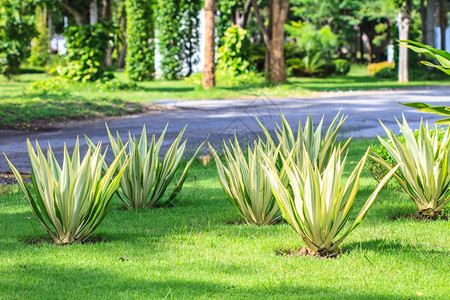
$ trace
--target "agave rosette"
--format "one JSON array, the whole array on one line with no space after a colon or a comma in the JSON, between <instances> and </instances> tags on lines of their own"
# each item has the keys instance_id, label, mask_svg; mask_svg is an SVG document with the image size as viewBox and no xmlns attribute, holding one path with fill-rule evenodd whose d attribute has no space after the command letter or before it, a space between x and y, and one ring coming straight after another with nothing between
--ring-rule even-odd
<instances>
[{"instance_id":1,"label":"agave rosette","mask_svg":"<svg viewBox=\"0 0 450 300\"><path fill-rule=\"evenodd\" d=\"M139 141L129 134L128 152L130 161L122 177L118 194L124 204L128 209L151 208L160 200L162 199L169 185L175 177L177 171L181 164L186 145L186 139L182 144L181 141L186 125L180 132L165 154L161 162L159 157L161 148L168 125L167 125L157 141L154 133L149 146L145 125L144 124ZM199 151L204 146L204 141L197 149L195 153L187 163L181 176L176 183L175 187L167 201L170 202L176 197L181 190L188 173L190 167ZM116 157L124 146L124 144L117 131L115 140L108 127L107 129L111 147ZM123 157L119 158L120 164L125 164L127 160ZM94 145L87 137L88 144Z\"/></svg>"},{"instance_id":2,"label":"agave rosette","mask_svg":"<svg viewBox=\"0 0 450 300\"><path fill-rule=\"evenodd\" d=\"M28 139L27 144L31 167L32 188L25 184L19 172L7 158L8 163L28 201L35 215L56 244L69 244L86 240L106 216L110 202L120 183L121 177L127 165L127 159L124 148L119 151L117 157L108 168L103 172L105 154L101 154L101 143L91 149L88 149L84 159L80 161L79 143L77 139L72 156L70 156L64 144L64 155L62 167L58 163L49 145L46 158L36 141L36 153Z\"/></svg>"},{"instance_id":3,"label":"agave rosette","mask_svg":"<svg viewBox=\"0 0 450 300\"><path fill-rule=\"evenodd\" d=\"M275 160L278 155L276 150L270 145L266 145L260 140L254 144L254 150L248 145L247 159L240 146L238 140L235 135L234 143L229 141L228 145L224 140L224 163L210 144L209 146L216 163L220 181L229 201L236 207L241 215L248 224L267 225L273 222L278 216L279 208L273 195L271 189L268 179L259 161L262 159L261 152L263 152L271 159Z\"/></svg>"},{"instance_id":4,"label":"agave rosette","mask_svg":"<svg viewBox=\"0 0 450 300\"><path fill-rule=\"evenodd\" d=\"M393 174L397 167L393 168L383 179L367 200L354 220L349 222L351 212L358 191L359 179L368 155L367 151L347 180L342 179L347 155L342 153L342 148L337 147L332 150L327 166L325 165L323 171L319 170L315 162L310 160L310 155L303 149L302 165L298 165L291 157L283 158L283 169L288 179L288 186L284 183L279 171L272 159L263 154L264 160L264 167L272 187L273 193L278 203L284 219L288 222L301 237L311 252L322 255L333 253L347 236L363 219L383 186Z\"/></svg>"},{"instance_id":5,"label":"agave rosette","mask_svg":"<svg viewBox=\"0 0 450 300\"><path fill-rule=\"evenodd\" d=\"M281 126L275 131L280 149L280 154L286 159L289 155L297 164L302 165L303 153L305 149L312 161L315 161L320 170L323 170L328 163L332 152L337 145L336 139L339 131L347 117L342 115L338 112L323 136L322 135L324 116L314 130L312 115L308 116L304 128L300 120L298 127L297 134L295 135L289 123L281 112ZM266 128L258 121L267 139L268 144L276 145ZM343 153L348 148L351 138L349 138L341 147ZM280 159L277 164L280 169L282 163Z\"/></svg>"},{"instance_id":6,"label":"agave rosette","mask_svg":"<svg viewBox=\"0 0 450 300\"><path fill-rule=\"evenodd\" d=\"M419 215L424 216L435 217L440 214L445 206L450 200L450 165L449 161L450 141L450 129L447 127L446 131L441 140L438 138L439 130L435 130L430 134L429 126L421 121L417 140L403 115L403 126L398 120L397 122L405 141L404 145L393 132L381 123L388 136L390 143L379 137L380 142L387 151L396 164L402 164L395 175L396 179L417 206ZM389 170L395 168L377 155L371 155L372 159L379 163Z\"/></svg>"}]
</instances>

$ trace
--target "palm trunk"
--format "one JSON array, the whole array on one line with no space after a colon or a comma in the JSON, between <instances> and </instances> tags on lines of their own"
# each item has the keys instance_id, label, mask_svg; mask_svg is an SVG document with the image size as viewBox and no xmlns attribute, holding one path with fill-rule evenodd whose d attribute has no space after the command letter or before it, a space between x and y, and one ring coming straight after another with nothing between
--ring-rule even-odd
<instances>
[{"instance_id":1,"label":"palm trunk","mask_svg":"<svg viewBox=\"0 0 450 300\"><path fill-rule=\"evenodd\" d=\"M204 88L207 89L211 88L215 86L215 22L216 4L216 0L205 0L205 54L202 83Z\"/></svg>"},{"instance_id":2,"label":"palm trunk","mask_svg":"<svg viewBox=\"0 0 450 300\"><path fill-rule=\"evenodd\" d=\"M410 17L411 5L411 0L406 0L405 4L397 15L397 23L399 31L399 40L406 40L408 39L410 23L411 21ZM399 49L399 60L398 73L398 82L405 83L409 81L408 72L408 48L400 46Z\"/></svg>"}]
</instances>

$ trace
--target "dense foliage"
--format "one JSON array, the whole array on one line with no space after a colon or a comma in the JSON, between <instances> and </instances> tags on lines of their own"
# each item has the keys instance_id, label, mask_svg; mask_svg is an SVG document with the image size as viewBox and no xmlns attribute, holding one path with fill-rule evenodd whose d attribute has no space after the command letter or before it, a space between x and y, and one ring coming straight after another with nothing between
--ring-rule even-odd
<instances>
[{"instance_id":1,"label":"dense foliage","mask_svg":"<svg viewBox=\"0 0 450 300\"><path fill-rule=\"evenodd\" d=\"M155 24L154 8L155 4L153 0L140 0L134 1L130 0L126 0L127 24L127 38L126 71L129 78L136 81L150 80L154 77L155 67L155 49L154 34Z\"/></svg>"},{"instance_id":2,"label":"dense foliage","mask_svg":"<svg viewBox=\"0 0 450 300\"><path fill-rule=\"evenodd\" d=\"M200 36L199 27L200 23L199 16L199 11L201 8L201 0L181 0L183 1L174 0L166 1L160 0L158 3L158 10L157 25L159 52L162 55L160 68L162 72L162 78L171 80L178 78L184 75L188 76L193 73L193 67L199 61L198 54L200 43Z\"/></svg>"},{"instance_id":3,"label":"dense foliage","mask_svg":"<svg viewBox=\"0 0 450 300\"><path fill-rule=\"evenodd\" d=\"M36 7L36 17L35 22L37 34L32 40L31 55L28 60L31 65L43 67L47 64L49 56L48 49L49 51L49 43L48 30L46 20L46 15L41 7Z\"/></svg>"},{"instance_id":4,"label":"dense foliage","mask_svg":"<svg viewBox=\"0 0 450 300\"><path fill-rule=\"evenodd\" d=\"M27 1L1 0L0 5L0 73L11 79L20 73L20 65L30 54L30 43L35 33L34 17L34 13L33 5Z\"/></svg>"},{"instance_id":5,"label":"dense foliage","mask_svg":"<svg viewBox=\"0 0 450 300\"><path fill-rule=\"evenodd\" d=\"M251 45L246 30L238 27L235 25L226 30L222 39L222 46L218 49L217 60L218 58L217 69L223 71L233 76L247 73L253 69L250 60L250 53Z\"/></svg>"},{"instance_id":6,"label":"dense foliage","mask_svg":"<svg viewBox=\"0 0 450 300\"><path fill-rule=\"evenodd\" d=\"M77 81L94 81L106 79L110 79L113 75L106 72L103 65L106 51L109 39L109 33L107 28L101 23L96 23L93 25L73 26L68 28L65 33L67 49L67 53L66 58L68 62L67 67L63 69L61 74L65 77Z\"/></svg>"}]
</instances>

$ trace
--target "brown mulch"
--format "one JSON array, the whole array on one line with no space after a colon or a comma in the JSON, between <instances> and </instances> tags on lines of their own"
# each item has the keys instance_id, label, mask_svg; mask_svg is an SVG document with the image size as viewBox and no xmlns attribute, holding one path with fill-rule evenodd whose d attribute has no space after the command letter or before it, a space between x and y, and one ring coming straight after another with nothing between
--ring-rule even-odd
<instances>
[{"instance_id":1,"label":"brown mulch","mask_svg":"<svg viewBox=\"0 0 450 300\"><path fill-rule=\"evenodd\" d=\"M323 253L311 252L308 248L304 247L299 250L293 249L283 249L275 250L275 254L278 255L286 257L290 257L305 256L324 259L334 259L338 256L344 252L340 249L334 252L325 252Z\"/></svg>"}]
</instances>

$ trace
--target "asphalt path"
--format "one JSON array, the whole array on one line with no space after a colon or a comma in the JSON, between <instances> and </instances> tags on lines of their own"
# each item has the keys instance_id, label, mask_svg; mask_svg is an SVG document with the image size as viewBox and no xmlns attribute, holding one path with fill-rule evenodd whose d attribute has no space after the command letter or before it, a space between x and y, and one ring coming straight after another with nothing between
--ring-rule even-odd
<instances>
[{"instance_id":1,"label":"asphalt path","mask_svg":"<svg viewBox=\"0 0 450 300\"><path fill-rule=\"evenodd\" d=\"M123 138L130 131L132 135L139 136L144 123L150 136L153 132L158 136L169 122L163 149L167 149L183 127L188 124L184 137L188 138L187 152L192 152L209 134L209 141L215 147L220 147L223 139L232 138L235 134L243 142L251 142L261 131L256 121L255 116L270 130L275 129L280 120L280 110L295 129L300 121L304 122L309 114L313 115L314 123L318 123L324 114L325 129L340 109L348 117L340 133L340 138L375 138L377 134L385 135L379 120L398 133L398 128L395 118L400 120L403 113L412 127L417 128L422 118L432 123L439 118L431 114L419 113L413 109L397 104L397 102L425 102L437 105L450 105L450 86L444 87L430 87L396 90L331 93L325 93L313 98L272 98L262 95L253 99L223 100L167 100L155 102L168 108L161 112L151 112L144 114L117 118L57 124L48 129L37 131L0 130L0 153L4 152L17 168L24 173L29 173L29 163L25 139L37 140L44 150L49 143L59 160L62 156L64 143L71 149L79 135L83 151L87 148L84 138L86 134L93 142L101 141L106 145L108 141L105 125L106 120L112 132L118 130ZM3 155L0 159L0 173L8 172L9 168ZM205 154L210 151L205 147L201 152Z\"/></svg>"}]
</instances>

